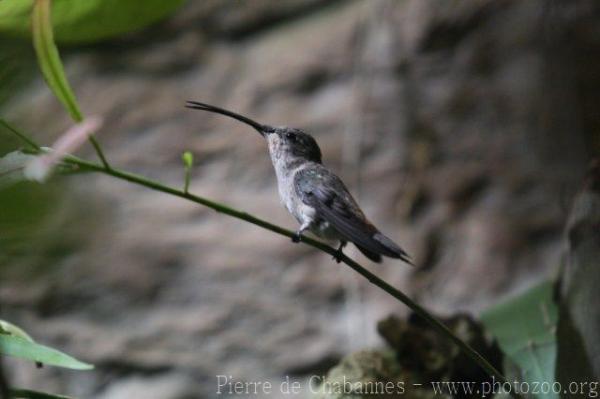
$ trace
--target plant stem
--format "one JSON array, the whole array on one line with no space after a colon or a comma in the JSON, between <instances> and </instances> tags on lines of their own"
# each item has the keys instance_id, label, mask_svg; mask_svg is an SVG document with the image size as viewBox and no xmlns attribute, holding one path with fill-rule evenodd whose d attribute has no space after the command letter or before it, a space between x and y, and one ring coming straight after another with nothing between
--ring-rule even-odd
<instances>
[{"instance_id":1,"label":"plant stem","mask_svg":"<svg viewBox=\"0 0 600 399\"><path fill-rule=\"evenodd\" d=\"M110 164L109 164L100 144L97 140L93 134L89 136L89 140L93 147L97 155L101 161L105 169L111 169L111 168Z\"/></svg>"},{"instance_id":2,"label":"plant stem","mask_svg":"<svg viewBox=\"0 0 600 399\"><path fill-rule=\"evenodd\" d=\"M1 125L29 146L30 146L32 150L39 152L41 151L41 148L39 144L38 144L32 139L28 137L20 132L7 122L5 121L6 120L0 119L0 125Z\"/></svg>"},{"instance_id":3,"label":"plant stem","mask_svg":"<svg viewBox=\"0 0 600 399\"><path fill-rule=\"evenodd\" d=\"M190 174L189 170L186 170L185 175L184 189L184 193L188 194L189 192L190 178Z\"/></svg>"},{"instance_id":4,"label":"plant stem","mask_svg":"<svg viewBox=\"0 0 600 399\"><path fill-rule=\"evenodd\" d=\"M69 155L64 161L69 164L77 165L81 170L98 172L158 191L170 194L202 205L224 214L240 219L276 233L291 238L296 234L292 231L278 226L246 213L221 204L160 183L142 176L114 168L109 168L74 157ZM337 258L364 277L371 283L383 290L407 306L426 321L438 332L449 339L491 376L502 382L506 381L505 377L478 352L451 332L445 325L406 295L369 271L358 263L347 256L343 254ZM301 241L308 245L334 256L339 256L337 249L318 241L302 235Z\"/></svg>"}]
</instances>

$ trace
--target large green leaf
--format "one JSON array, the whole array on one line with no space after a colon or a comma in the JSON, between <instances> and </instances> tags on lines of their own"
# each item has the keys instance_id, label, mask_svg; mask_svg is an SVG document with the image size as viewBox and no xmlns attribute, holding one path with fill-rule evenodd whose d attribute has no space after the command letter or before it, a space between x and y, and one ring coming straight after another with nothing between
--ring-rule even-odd
<instances>
[{"instance_id":1,"label":"large green leaf","mask_svg":"<svg viewBox=\"0 0 600 399\"><path fill-rule=\"evenodd\" d=\"M83 116L73 92L66 78L58 50L54 42L50 11L50 0L36 0L32 12L32 30L34 47L37 55L39 66L48 85L56 96L66 108L74 120L78 122L83 121Z\"/></svg>"},{"instance_id":2,"label":"large green leaf","mask_svg":"<svg viewBox=\"0 0 600 399\"><path fill-rule=\"evenodd\" d=\"M52 16L56 40L65 43L87 43L115 36L140 29L169 15L182 4L184 0L54 0L52 6ZM0 2L0 32L4 32L21 35L29 35L29 18L34 0L6 0Z\"/></svg>"},{"instance_id":3,"label":"large green leaf","mask_svg":"<svg viewBox=\"0 0 600 399\"><path fill-rule=\"evenodd\" d=\"M557 309L552 299L553 283L545 282L534 287L517 297L507 301L488 310L482 314L482 320L487 329L495 336L500 347L511 362L518 367L520 373L517 377L523 382L528 382L531 389L545 382L551 387L555 380L554 372L556 359L556 336L555 331L557 320ZM549 393L533 395L532 396L542 398L557 398L550 388ZM539 389L540 393L549 391Z\"/></svg>"},{"instance_id":4,"label":"large green leaf","mask_svg":"<svg viewBox=\"0 0 600 399\"><path fill-rule=\"evenodd\" d=\"M55 349L42 345L36 343L28 339L16 335L0 333L0 354L31 360L40 363L61 367L80 370L88 370L93 369L93 365L82 362L74 358Z\"/></svg>"}]
</instances>

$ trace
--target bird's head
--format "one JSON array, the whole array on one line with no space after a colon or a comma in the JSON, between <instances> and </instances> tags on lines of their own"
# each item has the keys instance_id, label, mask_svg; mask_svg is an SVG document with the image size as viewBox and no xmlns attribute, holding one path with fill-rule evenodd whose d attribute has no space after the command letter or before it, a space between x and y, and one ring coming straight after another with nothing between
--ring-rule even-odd
<instances>
[{"instance_id":1,"label":"bird's head","mask_svg":"<svg viewBox=\"0 0 600 399\"><path fill-rule=\"evenodd\" d=\"M266 139L272 157L277 159L286 158L299 158L314 162L321 163L321 150L313 137L299 129L284 127L274 127L267 125L261 124L249 118L225 109L203 103L192 101L188 101L186 105L189 108L202 110L217 113L228 116L251 126L262 136Z\"/></svg>"},{"instance_id":2,"label":"bird's head","mask_svg":"<svg viewBox=\"0 0 600 399\"><path fill-rule=\"evenodd\" d=\"M299 158L314 162L321 163L321 150L313 137L299 129L284 127L275 127L270 131L265 131L265 137L269 146L270 153L276 158L286 157L289 158Z\"/></svg>"}]
</instances>

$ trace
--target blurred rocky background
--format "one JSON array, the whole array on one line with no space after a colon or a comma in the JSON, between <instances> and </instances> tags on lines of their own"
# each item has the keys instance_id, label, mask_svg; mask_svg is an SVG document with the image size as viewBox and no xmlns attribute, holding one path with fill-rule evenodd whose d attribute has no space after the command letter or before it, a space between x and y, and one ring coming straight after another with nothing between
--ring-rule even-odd
<instances>
[{"instance_id":1,"label":"blurred rocky background","mask_svg":"<svg viewBox=\"0 0 600 399\"><path fill-rule=\"evenodd\" d=\"M113 164L179 187L184 179L180 153L190 149L196 158L191 191L294 229L295 223L279 203L274 176L264 143L254 131L226 118L183 108L186 100L192 99L223 106L269 124L298 126L314 134L323 149L325 162L346 181L370 218L415 257L416 270L394 261L372 266L353 249L349 252L387 280L439 314L476 313L502 298L557 272L563 251L563 232L569 205L590 157L598 150L600 125L600 3L593 0L465 1L409 0L346 1L342 0L218 1L189 1L170 18L142 32L92 45L61 48L69 77L85 113L102 115L107 122L98 136ZM19 228L1 230L0 297L3 317L23 326L39 340L97 365L94 373L68 372L11 360L4 366L14 384L94 398L213 398L219 374L239 380L279 380L326 373L345 353L382 344L376 333L377 322L392 313L402 315L408 310L323 253L185 201L102 176L88 175L54 180L50 186L18 188L0 207L2 217L19 223ZM71 121L39 77L6 97L1 114L47 145L70 125Z\"/></svg>"}]
</instances>

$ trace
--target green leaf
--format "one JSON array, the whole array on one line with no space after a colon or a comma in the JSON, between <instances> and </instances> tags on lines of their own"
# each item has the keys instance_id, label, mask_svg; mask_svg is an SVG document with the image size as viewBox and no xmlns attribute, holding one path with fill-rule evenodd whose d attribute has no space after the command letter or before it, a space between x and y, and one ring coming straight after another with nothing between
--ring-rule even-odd
<instances>
[{"instance_id":1,"label":"green leaf","mask_svg":"<svg viewBox=\"0 0 600 399\"><path fill-rule=\"evenodd\" d=\"M554 373L557 349L555 331L557 320L557 309L552 299L553 286L551 282L545 282L530 289L523 294L494 307L484 312L481 317L484 325L496 338L500 347L511 362L518 366L520 373L519 379L523 382L529 382L530 386L547 382L551 387L555 380ZM537 395L534 397L545 398L557 398L550 388L550 393Z\"/></svg>"},{"instance_id":2,"label":"green leaf","mask_svg":"<svg viewBox=\"0 0 600 399\"><path fill-rule=\"evenodd\" d=\"M184 0L86 0L82 1L64 0L53 0L52 5L52 10L54 30L57 41L63 43L88 43L116 36L141 29L167 16L183 4ZM34 0L0 0L0 32L4 32L24 36L29 33L29 17Z\"/></svg>"},{"instance_id":3,"label":"green leaf","mask_svg":"<svg viewBox=\"0 0 600 399\"><path fill-rule=\"evenodd\" d=\"M11 323L4 320L0 320L0 334L4 334L19 337L25 340L30 342L34 342L30 335L26 333L23 329Z\"/></svg>"},{"instance_id":4,"label":"green leaf","mask_svg":"<svg viewBox=\"0 0 600 399\"><path fill-rule=\"evenodd\" d=\"M32 12L32 28L33 42L39 65L45 79L48 85L55 95L65 107L75 121L80 122L83 120L83 115L80 110L73 92L66 78L62 62L59 55L58 50L54 42L50 11L50 0L35 0Z\"/></svg>"},{"instance_id":5,"label":"green leaf","mask_svg":"<svg viewBox=\"0 0 600 399\"><path fill-rule=\"evenodd\" d=\"M36 391L25 389L9 389L9 398L18 399L72 399L71 397L60 395L51 394L43 392Z\"/></svg>"},{"instance_id":6,"label":"green leaf","mask_svg":"<svg viewBox=\"0 0 600 399\"><path fill-rule=\"evenodd\" d=\"M81 370L86 370L93 369L93 365L82 362L74 358L55 349L41 345L18 336L4 334L0 334L0 354L26 359L45 364L50 365L67 368Z\"/></svg>"}]
</instances>

